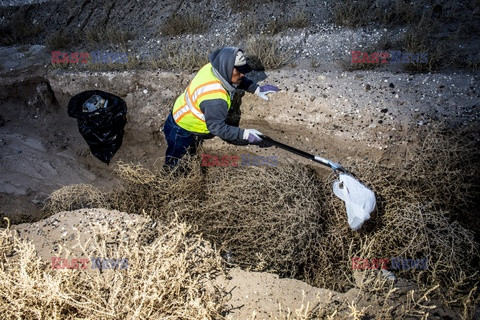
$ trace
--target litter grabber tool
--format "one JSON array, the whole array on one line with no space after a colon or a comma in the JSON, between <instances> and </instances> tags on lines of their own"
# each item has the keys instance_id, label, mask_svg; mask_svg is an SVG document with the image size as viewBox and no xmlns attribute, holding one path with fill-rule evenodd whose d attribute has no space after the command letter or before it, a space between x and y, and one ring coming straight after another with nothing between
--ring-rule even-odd
<instances>
[{"instance_id":1,"label":"litter grabber tool","mask_svg":"<svg viewBox=\"0 0 480 320\"><path fill-rule=\"evenodd\" d=\"M330 168L338 175L338 171L346 173L346 170L339 164L333 162L329 160L306 152L274 140L268 136L262 135L261 137L264 141L290 152L301 156L311 160L315 162L320 163Z\"/></svg>"},{"instance_id":2,"label":"litter grabber tool","mask_svg":"<svg viewBox=\"0 0 480 320\"><path fill-rule=\"evenodd\" d=\"M324 158L306 152L274 140L268 136L262 135L262 139L266 142L285 150L324 165L332 169L338 178L333 184L333 191L335 195L345 202L348 220L351 229L355 231L361 228L364 222L370 218L370 213L374 210L376 203L375 195L372 190L371 190L346 171L341 165Z\"/></svg>"}]
</instances>

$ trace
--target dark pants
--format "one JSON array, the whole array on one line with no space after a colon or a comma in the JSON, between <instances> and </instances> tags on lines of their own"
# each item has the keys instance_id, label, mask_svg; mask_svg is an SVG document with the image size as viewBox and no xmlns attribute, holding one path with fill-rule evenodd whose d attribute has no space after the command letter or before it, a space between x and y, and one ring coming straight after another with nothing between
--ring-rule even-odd
<instances>
[{"instance_id":1,"label":"dark pants","mask_svg":"<svg viewBox=\"0 0 480 320\"><path fill-rule=\"evenodd\" d=\"M164 168L172 170L176 167L180 159L188 152L192 154L196 153L197 148L203 139L196 135L178 126L175 122L171 113L170 113L165 123L163 130L168 145L166 151L165 163Z\"/></svg>"}]
</instances>

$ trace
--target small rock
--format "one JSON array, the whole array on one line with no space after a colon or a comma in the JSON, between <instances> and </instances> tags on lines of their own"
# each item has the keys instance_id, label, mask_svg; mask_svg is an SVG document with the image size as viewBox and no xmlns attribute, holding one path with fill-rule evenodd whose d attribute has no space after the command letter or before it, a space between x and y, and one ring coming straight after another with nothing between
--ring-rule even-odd
<instances>
[{"instance_id":1,"label":"small rock","mask_svg":"<svg viewBox=\"0 0 480 320\"><path fill-rule=\"evenodd\" d=\"M366 84L365 87L365 91L367 91L371 90L371 85L370 84Z\"/></svg>"},{"instance_id":2,"label":"small rock","mask_svg":"<svg viewBox=\"0 0 480 320\"><path fill-rule=\"evenodd\" d=\"M386 108L379 110L383 113L387 113L388 111L388 109Z\"/></svg>"},{"instance_id":3,"label":"small rock","mask_svg":"<svg viewBox=\"0 0 480 320\"><path fill-rule=\"evenodd\" d=\"M395 87L393 83L390 83L389 86L390 88L394 88Z\"/></svg>"}]
</instances>

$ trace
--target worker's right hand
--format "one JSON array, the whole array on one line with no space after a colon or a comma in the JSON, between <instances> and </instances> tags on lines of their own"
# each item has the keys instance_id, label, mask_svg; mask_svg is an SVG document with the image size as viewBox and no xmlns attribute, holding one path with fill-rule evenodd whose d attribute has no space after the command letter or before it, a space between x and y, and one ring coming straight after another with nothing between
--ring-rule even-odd
<instances>
[{"instance_id":1,"label":"worker's right hand","mask_svg":"<svg viewBox=\"0 0 480 320\"><path fill-rule=\"evenodd\" d=\"M262 86L257 87L257 88L254 93L260 97L261 98L267 101L269 100L267 94L272 93L279 91L279 88L273 85L267 84Z\"/></svg>"},{"instance_id":2,"label":"worker's right hand","mask_svg":"<svg viewBox=\"0 0 480 320\"><path fill-rule=\"evenodd\" d=\"M257 130L255 129L244 129L243 138L245 140L249 140L247 141L251 144L256 144L260 143L263 139L261 137L263 134Z\"/></svg>"}]
</instances>

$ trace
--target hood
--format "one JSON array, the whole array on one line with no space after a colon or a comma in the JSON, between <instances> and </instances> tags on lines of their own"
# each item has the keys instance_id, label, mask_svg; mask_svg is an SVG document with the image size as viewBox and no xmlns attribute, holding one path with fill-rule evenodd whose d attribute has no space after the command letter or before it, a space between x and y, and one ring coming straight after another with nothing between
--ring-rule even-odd
<instances>
[{"instance_id":1,"label":"hood","mask_svg":"<svg viewBox=\"0 0 480 320\"><path fill-rule=\"evenodd\" d=\"M209 60L215 70L231 85L232 74L235 62L235 58L237 53L240 49L237 47L223 47L216 50L209 55Z\"/></svg>"}]
</instances>

